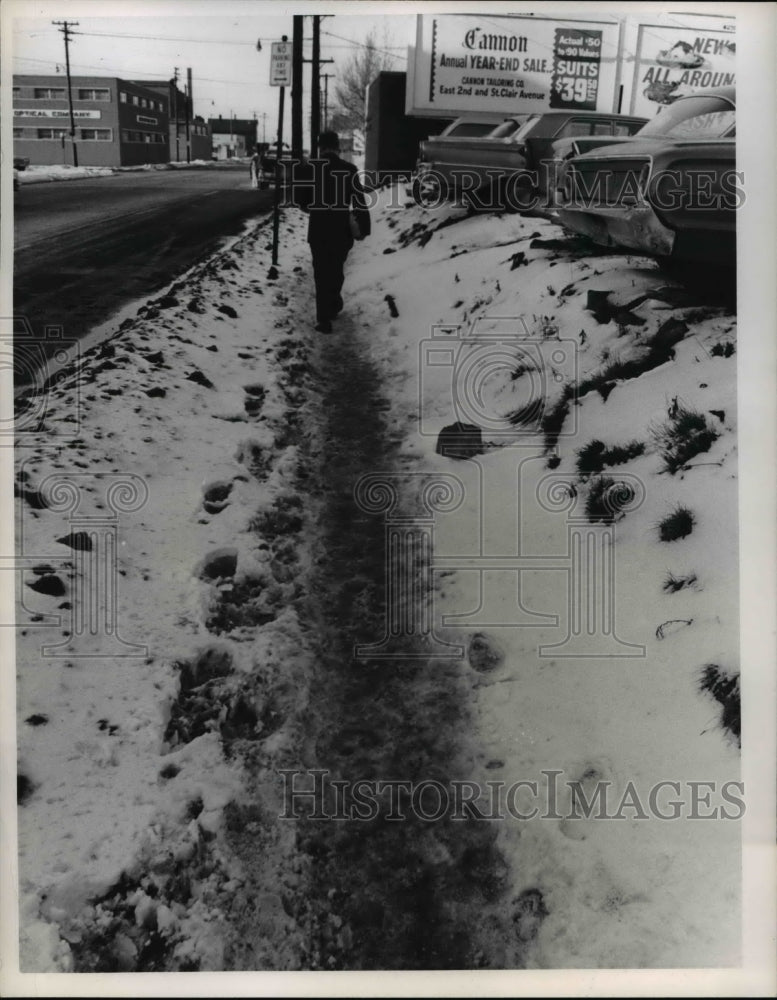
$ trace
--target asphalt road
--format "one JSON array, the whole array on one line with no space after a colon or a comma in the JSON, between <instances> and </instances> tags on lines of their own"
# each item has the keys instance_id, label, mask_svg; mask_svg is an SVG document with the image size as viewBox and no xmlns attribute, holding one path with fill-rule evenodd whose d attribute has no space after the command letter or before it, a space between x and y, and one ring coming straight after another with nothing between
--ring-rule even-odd
<instances>
[{"instance_id":1,"label":"asphalt road","mask_svg":"<svg viewBox=\"0 0 777 1000\"><path fill-rule=\"evenodd\" d=\"M272 206L272 191L251 190L247 168L242 166L130 173L73 181L23 185L15 196L14 317L26 319L36 340L44 337L45 326L60 326L64 339L78 339L109 318L128 301L157 292L217 245L220 238L239 233L246 219L266 213Z\"/></svg>"}]
</instances>

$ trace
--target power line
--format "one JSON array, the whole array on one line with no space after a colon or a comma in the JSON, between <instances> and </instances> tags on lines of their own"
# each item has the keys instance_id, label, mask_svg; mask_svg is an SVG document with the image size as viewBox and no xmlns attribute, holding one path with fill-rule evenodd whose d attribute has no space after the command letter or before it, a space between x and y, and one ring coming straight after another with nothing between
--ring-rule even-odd
<instances>
[{"instance_id":1,"label":"power line","mask_svg":"<svg viewBox=\"0 0 777 1000\"><path fill-rule=\"evenodd\" d=\"M172 37L168 36L148 36L128 33L108 32L97 32L83 31L76 34L94 37L119 38L124 38L153 41L196 43L207 44L247 46L255 49L257 43L228 40L220 40ZM265 39L268 41L279 41L280 39Z\"/></svg>"},{"instance_id":2,"label":"power line","mask_svg":"<svg viewBox=\"0 0 777 1000\"><path fill-rule=\"evenodd\" d=\"M346 42L352 47L357 47L383 53L387 55L391 58L406 58L406 56L398 56L389 48L385 48L360 42L326 31L321 30L321 34ZM405 46L395 46L391 48L404 52Z\"/></svg>"},{"instance_id":3,"label":"power line","mask_svg":"<svg viewBox=\"0 0 777 1000\"><path fill-rule=\"evenodd\" d=\"M130 77L138 80L137 73L148 74L148 70L137 71L127 70L116 71L111 73L110 67L73 63L72 66L81 69L89 69L98 70L104 74L115 75L120 78ZM198 76L198 81L229 85L250 86L255 86L256 81L222 80ZM36 59L30 57L14 56L14 60L19 60L52 66L58 65L55 61ZM153 76L149 76L149 80L159 79L160 73Z\"/></svg>"}]
</instances>

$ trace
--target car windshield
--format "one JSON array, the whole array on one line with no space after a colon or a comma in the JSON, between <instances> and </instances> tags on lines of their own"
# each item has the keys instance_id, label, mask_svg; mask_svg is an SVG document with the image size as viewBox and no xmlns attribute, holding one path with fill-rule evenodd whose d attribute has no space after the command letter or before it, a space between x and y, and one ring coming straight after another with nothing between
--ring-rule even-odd
<instances>
[{"instance_id":1,"label":"car windshield","mask_svg":"<svg viewBox=\"0 0 777 1000\"><path fill-rule=\"evenodd\" d=\"M735 110L729 101L724 98L700 95L681 99L661 110L657 116L640 130L638 134L639 138L654 136L670 136L674 138L718 138L729 132L735 124Z\"/></svg>"},{"instance_id":2,"label":"car windshield","mask_svg":"<svg viewBox=\"0 0 777 1000\"><path fill-rule=\"evenodd\" d=\"M490 138L507 138L505 137L519 138L526 134L528 128L537 121L539 116L534 115L532 116L518 116L507 120L497 127L491 134Z\"/></svg>"}]
</instances>

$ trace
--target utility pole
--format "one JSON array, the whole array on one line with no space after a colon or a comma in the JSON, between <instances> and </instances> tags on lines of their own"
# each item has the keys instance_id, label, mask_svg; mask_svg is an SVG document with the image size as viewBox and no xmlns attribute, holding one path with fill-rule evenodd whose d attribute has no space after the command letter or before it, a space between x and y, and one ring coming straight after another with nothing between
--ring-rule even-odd
<instances>
[{"instance_id":1,"label":"utility pole","mask_svg":"<svg viewBox=\"0 0 777 1000\"><path fill-rule=\"evenodd\" d=\"M333 63L334 59L320 59L320 24L323 17L328 17L333 15L313 15L312 58L303 62L311 62L311 103L310 107L311 157L315 157L317 153L318 137L321 130L321 119L320 66L326 63Z\"/></svg>"},{"instance_id":2,"label":"utility pole","mask_svg":"<svg viewBox=\"0 0 777 1000\"><path fill-rule=\"evenodd\" d=\"M302 107L303 95L303 23L304 19L302 15L293 15L292 55L291 122L291 154L293 159L300 160L302 156L303 142L303 111Z\"/></svg>"},{"instance_id":3,"label":"utility pole","mask_svg":"<svg viewBox=\"0 0 777 1000\"><path fill-rule=\"evenodd\" d=\"M173 114L175 133L175 159L177 163L180 159L179 150L178 108L178 87L177 87L179 72L178 68L174 66L173 89Z\"/></svg>"},{"instance_id":4,"label":"utility pole","mask_svg":"<svg viewBox=\"0 0 777 1000\"><path fill-rule=\"evenodd\" d=\"M311 158L316 158L318 151L318 138L321 130L320 119L320 15L313 15L311 90L311 110L310 127L311 135L310 146Z\"/></svg>"},{"instance_id":5,"label":"utility pole","mask_svg":"<svg viewBox=\"0 0 777 1000\"><path fill-rule=\"evenodd\" d=\"M328 130L328 82L329 78L333 78L335 74L323 74L324 84L324 130Z\"/></svg>"},{"instance_id":6,"label":"utility pole","mask_svg":"<svg viewBox=\"0 0 777 1000\"><path fill-rule=\"evenodd\" d=\"M73 106L70 68L69 57L69 43L72 27L78 26L79 22L70 22L66 21L53 21L52 23L57 26L64 37L65 47L68 102L69 106L70 128L70 132L73 154L73 166L78 167L78 160L75 133L75 126Z\"/></svg>"},{"instance_id":7,"label":"utility pole","mask_svg":"<svg viewBox=\"0 0 777 1000\"><path fill-rule=\"evenodd\" d=\"M187 163L191 163L191 145L190 118L193 113L192 94L192 71L190 67L187 70L187 82L186 93L185 116L186 148L186 157Z\"/></svg>"}]
</instances>

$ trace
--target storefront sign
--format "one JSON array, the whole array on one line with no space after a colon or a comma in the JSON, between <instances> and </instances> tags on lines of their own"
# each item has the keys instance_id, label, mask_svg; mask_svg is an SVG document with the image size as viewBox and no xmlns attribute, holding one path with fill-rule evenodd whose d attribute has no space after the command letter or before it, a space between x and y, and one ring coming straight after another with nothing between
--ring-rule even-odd
<instances>
[{"instance_id":1,"label":"storefront sign","mask_svg":"<svg viewBox=\"0 0 777 1000\"><path fill-rule=\"evenodd\" d=\"M70 112L66 109L23 109L13 108L13 117L46 118L70 119ZM101 111L97 110L73 110L73 119L101 119Z\"/></svg>"}]
</instances>

